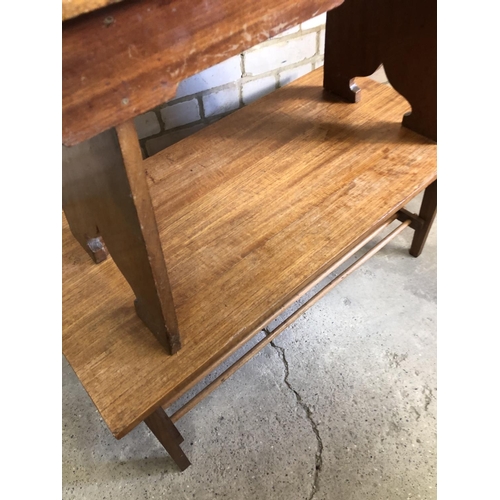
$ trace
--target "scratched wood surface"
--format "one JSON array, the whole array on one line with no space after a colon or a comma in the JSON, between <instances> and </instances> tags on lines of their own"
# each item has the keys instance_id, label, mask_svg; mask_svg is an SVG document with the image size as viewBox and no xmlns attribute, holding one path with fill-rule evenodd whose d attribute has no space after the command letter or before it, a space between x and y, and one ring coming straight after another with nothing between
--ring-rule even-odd
<instances>
[{"instance_id":1,"label":"scratched wood surface","mask_svg":"<svg viewBox=\"0 0 500 500\"><path fill-rule=\"evenodd\" d=\"M290 1L256 0L249 2L236 2L232 0L142 0L119 3L64 22L62 31L63 143L68 146L74 145L152 108L174 97L178 83L184 79L245 50L289 28L341 4L343 0Z\"/></svg>"},{"instance_id":2,"label":"scratched wood surface","mask_svg":"<svg viewBox=\"0 0 500 500\"><path fill-rule=\"evenodd\" d=\"M436 179L436 144L401 126L401 115L409 106L391 87L360 78L365 98L358 104L323 100L321 68L148 159L145 163L184 347L176 354L169 357L137 317L131 303L132 292L111 259L95 267L65 226L63 233L63 351L115 437L122 437L160 404L172 402L242 343L267 323L286 301L373 229Z\"/></svg>"}]
</instances>

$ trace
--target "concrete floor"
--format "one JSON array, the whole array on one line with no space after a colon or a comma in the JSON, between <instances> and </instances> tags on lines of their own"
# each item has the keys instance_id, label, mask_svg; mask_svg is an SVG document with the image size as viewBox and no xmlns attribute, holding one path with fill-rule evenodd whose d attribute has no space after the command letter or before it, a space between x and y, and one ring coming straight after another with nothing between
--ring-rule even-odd
<instances>
[{"instance_id":1,"label":"concrete floor","mask_svg":"<svg viewBox=\"0 0 500 500\"><path fill-rule=\"evenodd\" d=\"M177 424L185 440L183 448L193 465L181 474L143 423L119 442L114 439L67 363L63 359L63 499L287 499L377 500L382 499L435 499L436 493L436 222L423 253L417 260L407 254L413 230L407 229L359 270L331 292ZM418 211L415 200L409 208Z\"/></svg>"}]
</instances>

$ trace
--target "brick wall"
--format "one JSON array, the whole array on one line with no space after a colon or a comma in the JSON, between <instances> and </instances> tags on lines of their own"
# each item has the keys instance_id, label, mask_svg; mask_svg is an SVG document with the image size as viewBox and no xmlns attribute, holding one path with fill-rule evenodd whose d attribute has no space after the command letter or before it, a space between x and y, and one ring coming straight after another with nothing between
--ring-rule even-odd
<instances>
[{"instance_id":1,"label":"brick wall","mask_svg":"<svg viewBox=\"0 0 500 500\"><path fill-rule=\"evenodd\" d=\"M326 14L322 14L290 29L267 41L181 82L178 87L176 98L134 119L144 156L150 156L184 138L237 109L261 97L317 68L323 64L325 24Z\"/></svg>"}]
</instances>

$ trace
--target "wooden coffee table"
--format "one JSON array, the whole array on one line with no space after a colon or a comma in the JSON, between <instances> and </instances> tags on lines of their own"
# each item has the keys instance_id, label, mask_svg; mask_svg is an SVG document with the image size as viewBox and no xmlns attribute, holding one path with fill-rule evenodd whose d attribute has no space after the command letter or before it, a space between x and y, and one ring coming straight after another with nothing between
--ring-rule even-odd
<instances>
[{"instance_id":1,"label":"wooden coffee table","mask_svg":"<svg viewBox=\"0 0 500 500\"><path fill-rule=\"evenodd\" d=\"M422 2L416 7L395 7L391 1L379 1L375 19L368 1L354 0L328 13L325 69L321 68L143 161L131 118L174 96L178 81L342 2L338 1L253 2L251 8L229 0L218 1L216 10L209 2L121 2L63 22L63 194L66 215L63 219L63 352L114 436L120 438L144 420L182 470L190 464L180 446L182 438L173 424L288 326L301 313L408 226L416 232L410 253L419 256L436 212L437 181L435 131L435 55L428 50L435 23L434 3ZM397 218L402 225L252 348L248 353L173 415L167 416L167 408ZM364 91L362 102L349 104L360 96L350 79L369 70L384 61L390 81L412 102L412 114L400 120L411 107L392 87L361 78L356 82ZM381 43L361 56L346 42L357 26L356 37L375 28ZM68 17L109 4L109 0L74 2L63 13ZM384 33L379 16L398 8L402 25ZM420 214L410 214L403 206L425 189ZM402 53L389 49L387 43L401 37L400 51L417 55L402 68ZM423 74L417 90L411 78L415 71ZM141 54L138 62L128 54ZM335 49L342 40L346 49Z\"/></svg>"}]
</instances>

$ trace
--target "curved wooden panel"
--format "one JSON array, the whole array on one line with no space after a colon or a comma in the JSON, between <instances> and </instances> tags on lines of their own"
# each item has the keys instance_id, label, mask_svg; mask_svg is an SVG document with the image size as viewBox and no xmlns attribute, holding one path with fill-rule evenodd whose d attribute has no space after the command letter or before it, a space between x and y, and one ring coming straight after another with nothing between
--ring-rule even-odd
<instances>
[{"instance_id":1,"label":"curved wooden panel","mask_svg":"<svg viewBox=\"0 0 500 500\"><path fill-rule=\"evenodd\" d=\"M409 101L413 109L403 117L403 125L435 141L437 140L437 0L421 0L417 2L397 0L350 0L327 15L325 50L324 79L324 88L350 102L359 101L359 89L354 81L354 77L371 75L380 64L384 65L385 72L392 86Z\"/></svg>"}]
</instances>

